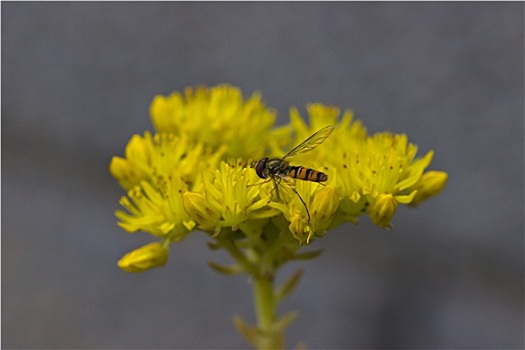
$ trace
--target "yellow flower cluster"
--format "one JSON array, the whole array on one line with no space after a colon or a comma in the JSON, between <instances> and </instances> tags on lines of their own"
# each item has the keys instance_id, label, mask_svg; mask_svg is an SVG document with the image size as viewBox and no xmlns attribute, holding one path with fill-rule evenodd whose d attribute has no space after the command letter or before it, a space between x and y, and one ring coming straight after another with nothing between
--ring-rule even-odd
<instances>
[{"instance_id":1,"label":"yellow flower cluster","mask_svg":"<svg viewBox=\"0 0 525 350\"><path fill-rule=\"evenodd\" d=\"M433 151L416 159L417 147L407 141L407 135L387 133L369 134L359 121L354 121L350 110L341 114L338 108L317 104L308 105L309 126L305 123L295 108L290 110L290 124L272 129L276 114L264 105L258 93L245 100L240 90L227 84L209 88L187 89L184 95L156 96L150 108L156 134L133 135L126 148L124 158L112 157L110 172L128 193L119 202L127 211L116 211L120 227L129 232L146 231L162 239L159 246L140 247L137 254L127 254L118 264L127 271L138 272L166 263L168 243L180 241L193 230L204 230L220 240L222 232L238 232L238 237L256 239L267 229L277 229L304 244L325 234L327 230L348 221L356 223L360 216L367 215L378 226L388 228L399 204L415 205L439 193L445 186L448 174L437 171L424 172L432 160ZM259 179L252 164L264 156L281 157L290 149L326 125L334 125L334 131L318 148L291 158L291 163L327 173L328 179L323 185L310 181L267 181Z\"/></svg>"},{"instance_id":2,"label":"yellow flower cluster","mask_svg":"<svg viewBox=\"0 0 525 350\"><path fill-rule=\"evenodd\" d=\"M269 132L275 120L275 112L268 108L262 103L260 94L256 93L245 101L240 89L225 85L220 85L210 89L203 87L195 88L186 88L184 96L176 92L167 97L163 96L156 96L153 101L150 110L152 121L157 132L185 136L196 142L200 142L215 149L227 146L225 156L229 158L245 157L254 158L259 158L263 156L265 146L269 140Z\"/></svg>"}]
</instances>

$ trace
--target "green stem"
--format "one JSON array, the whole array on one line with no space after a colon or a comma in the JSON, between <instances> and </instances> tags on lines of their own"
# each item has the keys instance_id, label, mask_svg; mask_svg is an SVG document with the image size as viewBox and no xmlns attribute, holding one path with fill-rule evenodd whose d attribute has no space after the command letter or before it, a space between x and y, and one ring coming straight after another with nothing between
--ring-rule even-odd
<instances>
[{"instance_id":1,"label":"green stem","mask_svg":"<svg viewBox=\"0 0 525 350\"><path fill-rule=\"evenodd\" d=\"M258 328L266 335L260 338L260 343L257 347L260 349L282 349L284 346L284 333L282 330L276 329L276 310L277 304L273 286L273 276L254 276L254 298L256 315Z\"/></svg>"},{"instance_id":2,"label":"green stem","mask_svg":"<svg viewBox=\"0 0 525 350\"><path fill-rule=\"evenodd\" d=\"M248 246L243 248L239 246L235 240L230 237L225 236L224 239L218 240L219 245L228 251L231 256L242 270L253 279L253 294L257 326L249 326L238 317L233 320L236 326L239 331L246 339L250 343L258 349L283 349L284 345L285 331L284 330L289 322L278 317L277 312L278 305L282 298L278 291L274 289L274 276L280 262L278 258L282 255L278 248L284 248L274 245L280 242L274 237L262 239L252 240Z\"/></svg>"},{"instance_id":3,"label":"green stem","mask_svg":"<svg viewBox=\"0 0 525 350\"><path fill-rule=\"evenodd\" d=\"M270 329L273 324L275 317L275 309L273 291L273 285L272 281L268 278L263 277L259 277L255 279L254 286L254 297L257 321L259 326L263 329L267 330Z\"/></svg>"}]
</instances>

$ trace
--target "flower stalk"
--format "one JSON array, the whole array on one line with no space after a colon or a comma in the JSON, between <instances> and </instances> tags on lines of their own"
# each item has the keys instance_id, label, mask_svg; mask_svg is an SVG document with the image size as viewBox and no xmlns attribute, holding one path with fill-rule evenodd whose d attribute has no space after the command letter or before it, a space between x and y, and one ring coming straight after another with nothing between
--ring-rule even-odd
<instances>
[{"instance_id":1,"label":"flower stalk","mask_svg":"<svg viewBox=\"0 0 525 350\"><path fill-rule=\"evenodd\" d=\"M285 330L297 316L296 311L278 316L277 307L293 290L303 273L299 271L280 287L274 286L275 277L281 267L290 261L312 259L319 255L319 251L304 251L305 247L321 238L331 230L347 222L357 224L361 216L366 216L379 227L389 229L399 205L416 206L441 192L449 176L443 171L426 171L434 155L433 150L417 158L417 146L409 142L406 135L386 132L369 135L360 121L355 121L351 111L341 112L338 108L319 104L307 105L309 123L305 122L296 108L290 109L290 124L274 129L275 112L263 104L260 93L245 99L239 89L225 84L211 88L187 88L183 94L176 92L169 96L156 96L149 111L156 132L133 136L126 147L125 157L112 157L110 172L127 193L119 202L125 210L116 211L119 226L130 233L141 231L156 237L157 241L126 254L117 264L125 271L137 273L165 265L168 261L169 245L180 242L189 234L196 231L206 232L210 238L209 248L227 250L234 262L233 266L209 262L211 269L226 275L243 274L252 282L256 324L251 326L238 315L233 318L234 325L249 343L259 349L281 349L285 347ZM286 155L290 149L301 149L288 159ZM272 168L265 168L264 157L269 157Z\"/></svg>"},{"instance_id":2,"label":"flower stalk","mask_svg":"<svg viewBox=\"0 0 525 350\"><path fill-rule=\"evenodd\" d=\"M285 348L285 333L286 329L293 321L297 317L297 312L291 312L281 317L277 313L278 306L291 291L299 281L300 274L295 274L283 288L276 288L274 283L275 277L275 272L266 271L259 271L249 277L252 282L254 306L256 319L256 326L250 326L237 315L234 319L234 324L248 342L258 349L281 349Z\"/></svg>"},{"instance_id":3,"label":"flower stalk","mask_svg":"<svg viewBox=\"0 0 525 350\"><path fill-rule=\"evenodd\" d=\"M296 273L282 286L278 288L274 285L275 276L282 265L288 261L309 258L308 256L297 255L293 253L299 246L298 244L288 245L279 244L279 234L275 234L275 228L269 227L261 236L254 239L234 240L236 232L230 230L222 232L223 238L217 239L214 249L225 249L236 263L232 266L224 266L214 262L209 263L212 268L222 274L240 273L245 274L249 277L253 290L254 309L256 318L256 325L250 325L239 316L234 317L234 324L238 330L251 345L258 349L283 349L285 345L285 330L296 317L296 313L292 312L280 317L277 313L278 306L292 291L299 281L302 273ZM310 257L318 256L314 254Z\"/></svg>"},{"instance_id":4,"label":"flower stalk","mask_svg":"<svg viewBox=\"0 0 525 350\"><path fill-rule=\"evenodd\" d=\"M265 336L260 338L259 344L256 345L258 349L282 349L284 346L284 332L275 328L276 310L276 306L273 287L273 278L270 276L259 276L254 278L254 298L257 322L258 327Z\"/></svg>"}]
</instances>

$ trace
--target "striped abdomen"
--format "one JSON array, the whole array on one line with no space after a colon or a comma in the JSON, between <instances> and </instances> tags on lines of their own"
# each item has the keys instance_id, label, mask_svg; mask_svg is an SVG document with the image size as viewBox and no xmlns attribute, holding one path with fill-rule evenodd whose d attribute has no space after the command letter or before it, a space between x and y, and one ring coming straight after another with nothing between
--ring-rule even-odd
<instances>
[{"instance_id":1,"label":"striped abdomen","mask_svg":"<svg viewBox=\"0 0 525 350\"><path fill-rule=\"evenodd\" d=\"M325 173L312 169L301 166L289 166L289 170L287 175L293 178L308 181L318 182L322 182L326 181L328 177Z\"/></svg>"}]
</instances>

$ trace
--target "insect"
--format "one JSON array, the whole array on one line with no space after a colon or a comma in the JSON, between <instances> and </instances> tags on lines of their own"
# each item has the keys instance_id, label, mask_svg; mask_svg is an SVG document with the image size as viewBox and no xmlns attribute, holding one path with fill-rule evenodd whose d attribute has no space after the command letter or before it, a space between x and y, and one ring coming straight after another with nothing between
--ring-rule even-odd
<instances>
[{"instance_id":1,"label":"insect","mask_svg":"<svg viewBox=\"0 0 525 350\"><path fill-rule=\"evenodd\" d=\"M289 152L283 158L271 158L265 157L261 159L256 163L255 168L257 175L261 178L270 180L274 182L274 188L279 199L279 192L278 187L283 180L289 184L291 188L300 199L306 210L308 217L308 221L310 221L310 214L304 201L294 187L294 179L317 182L319 183L327 181L328 177L325 173L309 168L301 166L294 166L290 165L287 159L300 154L313 150L323 142L334 130L334 126L327 126L319 130Z\"/></svg>"}]
</instances>

